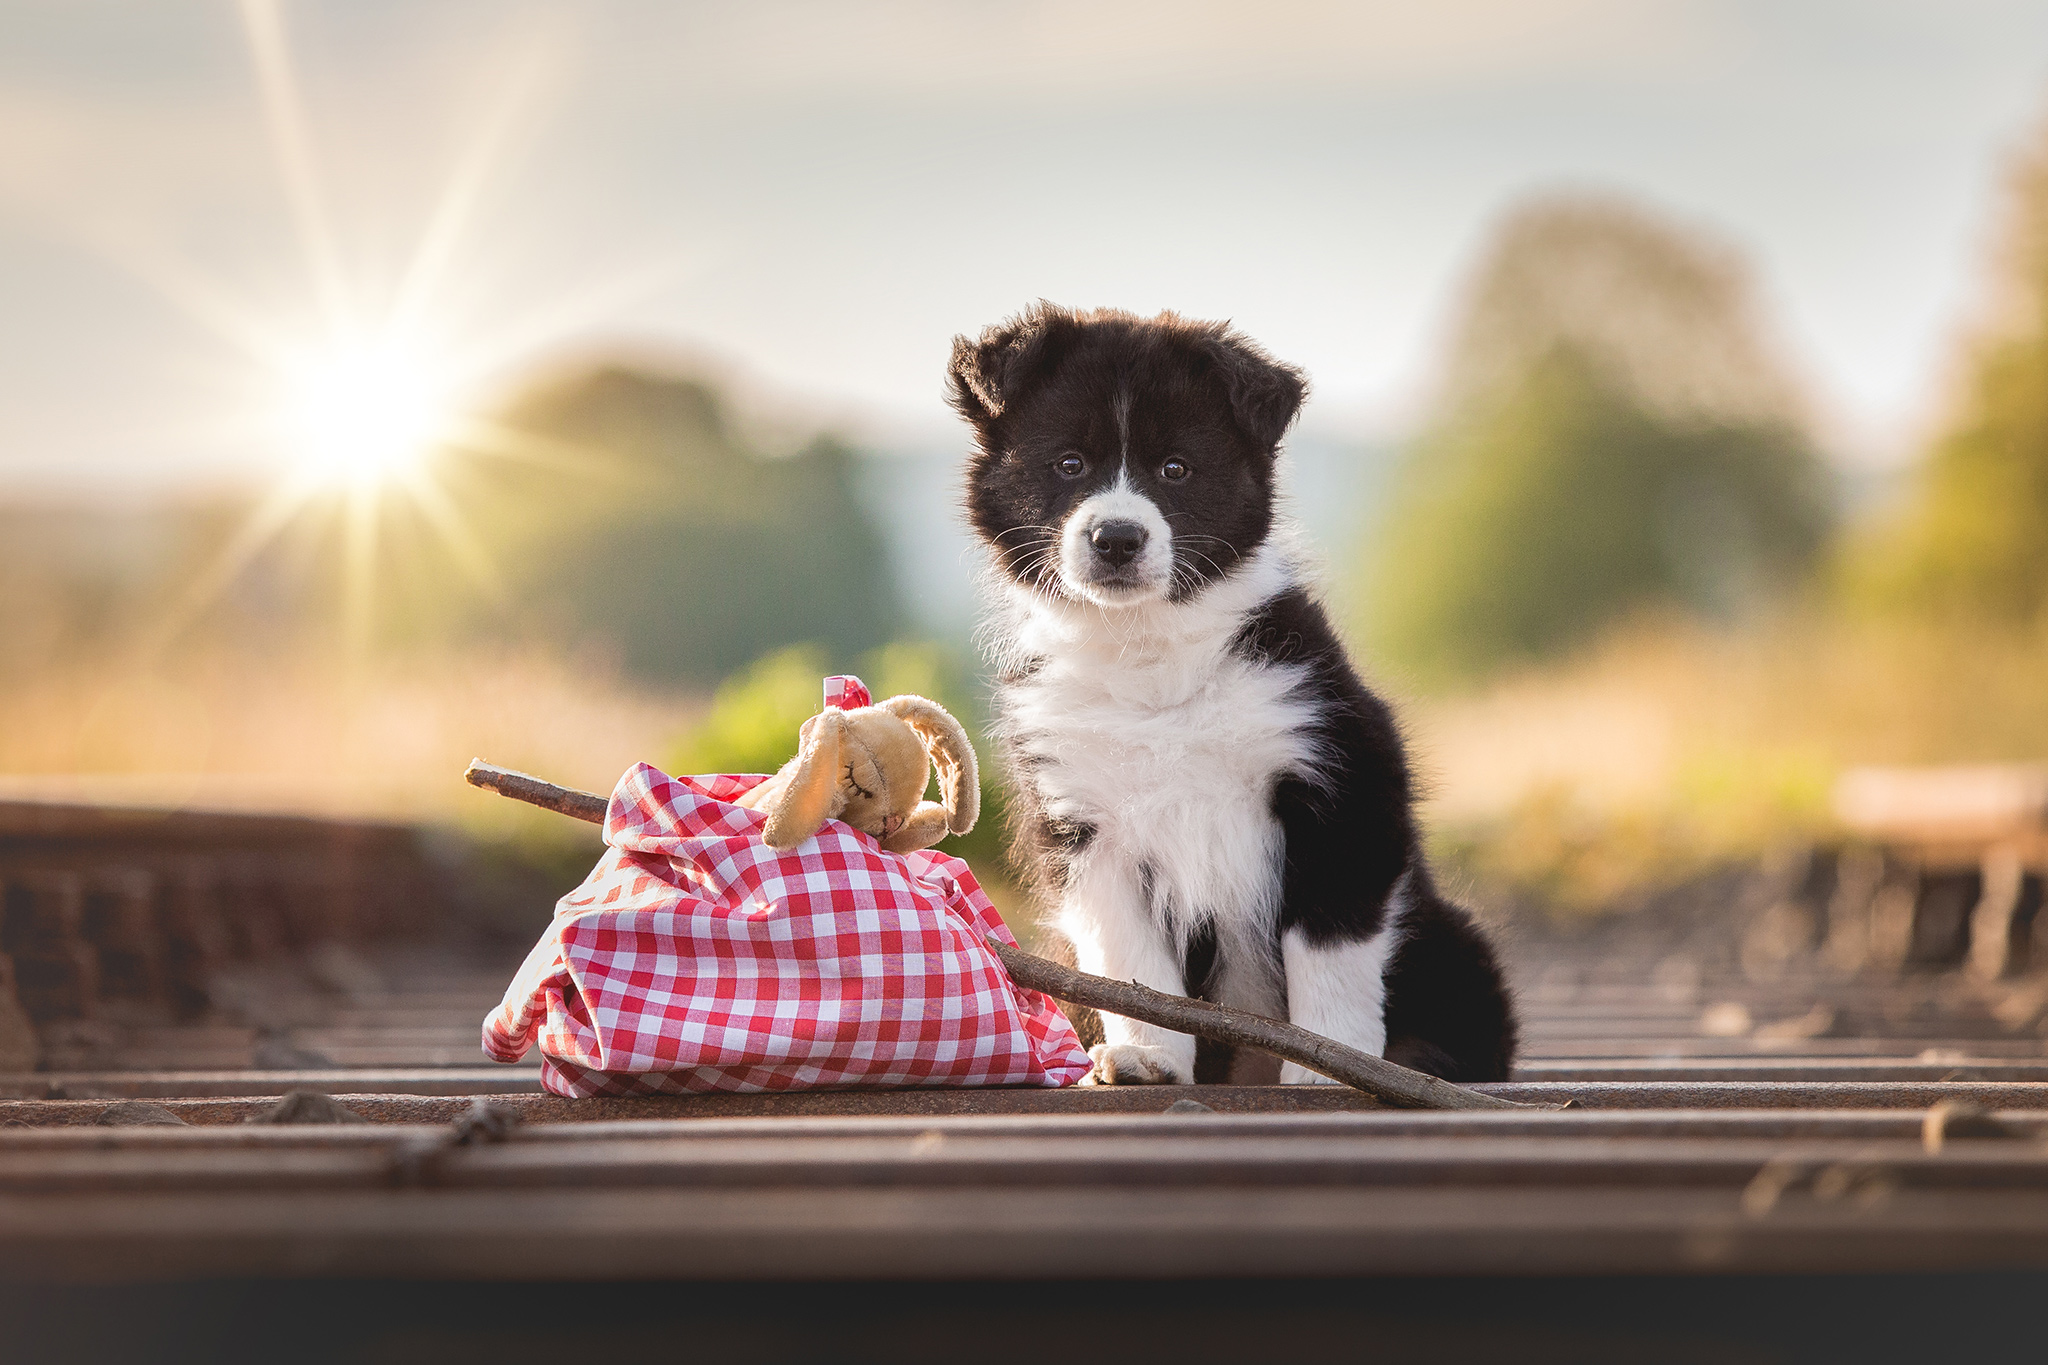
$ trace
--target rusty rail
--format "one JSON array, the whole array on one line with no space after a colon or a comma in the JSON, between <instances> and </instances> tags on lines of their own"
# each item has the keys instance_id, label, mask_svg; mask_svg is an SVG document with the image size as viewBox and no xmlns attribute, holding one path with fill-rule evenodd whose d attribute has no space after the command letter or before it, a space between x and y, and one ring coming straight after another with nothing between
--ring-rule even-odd
<instances>
[{"instance_id":1,"label":"rusty rail","mask_svg":"<svg viewBox=\"0 0 2048 1365\"><path fill-rule=\"evenodd\" d=\"M319 944L351 944L406 935L418 926L417 906L447 898L438 873L422 854L414 829L397 825L270 816L0 802L0 1070L32 1070L44 1059L53 1029L75 1035L107 1017L193 1020L208 1013L214 977L230 964L284 957Z\"/></svg>"}]
</instances>

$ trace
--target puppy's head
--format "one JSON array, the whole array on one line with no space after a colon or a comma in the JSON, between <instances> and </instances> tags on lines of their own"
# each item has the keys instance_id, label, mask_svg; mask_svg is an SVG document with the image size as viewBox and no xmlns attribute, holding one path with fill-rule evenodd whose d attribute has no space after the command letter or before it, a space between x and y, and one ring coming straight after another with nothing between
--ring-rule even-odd
<instances>
[{"instance_id":1,"label":"puppy's head","mask_svg":"<svg viewBox=\"0 0 2048 1365\"><path fill-rule=\"evenodd\" d=\"M972 339L956 337L950 368L951 400L975 430L977 448L967 480L970 516L1004 573L1037 590L1107 606L1184 599L1226 573L1267 538L1271 523L1275 453L1306 392L1302 376L1223 324L1185 320L1168 312L1147 320L1113 310L1081 314L1042 303Z\"/></svg>"}]
</instances>

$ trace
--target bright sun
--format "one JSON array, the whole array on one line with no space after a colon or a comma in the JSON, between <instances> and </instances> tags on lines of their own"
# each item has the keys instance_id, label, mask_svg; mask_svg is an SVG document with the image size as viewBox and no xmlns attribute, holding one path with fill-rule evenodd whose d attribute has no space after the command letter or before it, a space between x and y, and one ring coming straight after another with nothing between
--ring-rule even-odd
<instances>
[{"instance_id":1,"label":"bright sun","mask_svg":"<svg viewBox=\"0 0 2048 1365\"><path fill-rule=\"evenodd\" d=\"M290 451L301 473L317 484L369 490L413 475L448 434L453 415L452 405L428 349L395 337L367 337L346 341L294 363L287 372L284 415Z\"/></svg>"},{"instance_id":2,"label":"bright sun","mask_svg":"<svg viewBox=\"0 0 2048 1365\"><path fill-rule=\"evenodd\" d=\"M357 648L367 648L387 513L407 511L396 527L432 535L482 593L502 597L495 568L432 464L445 451L581 468L581 452L502 428L474 409L478 382L516 350L561 334L570 315L560 308L518 322L496 337L448 331L436 308L501 140L540 71L538 55L518 67L447 183L409 259L369 298L340 255L286 37L280 0L242 0L241 10L282 181L306 256L315 307L287 331L179 263L144 251L131 263L174 302L241 351L250 363L246 393L252 401L227 424L236 438L281 459L280 476L159 628L164 642L180 633L305 512L340 524L343 567L342 613L346 636Z\"/></svg>"}]
</instances>

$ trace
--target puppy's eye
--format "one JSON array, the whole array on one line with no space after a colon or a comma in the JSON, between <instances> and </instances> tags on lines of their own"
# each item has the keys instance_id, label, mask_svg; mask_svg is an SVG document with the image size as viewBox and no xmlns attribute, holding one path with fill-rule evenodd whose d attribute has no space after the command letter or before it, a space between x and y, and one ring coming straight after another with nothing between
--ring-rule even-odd
<instances>
[{"instance_id":1,"label":"puppy's eye","mask_svg":"<svg viewBox=\"0 0 2048 1365\"><path fill-rule=\"evenodd\" d=\"M1053 467L1064 479L1077 479L1087 471L1085 461L1078 455L1068 454L1055 461Z\"/></svg>"},{"instance_id":2,"label":"puppy's eye","mask_svg":"<svg viewBox=\"0 0 2048 1365\"><path fill-rule=\"evenodd\" d=\"M1183 461L1176 458L1167 460L1161 467L1160 473L1163 478L1170 481L1179 481L1187 478L1191 471L1190 467Z\"/></svg>"}]
</instances>

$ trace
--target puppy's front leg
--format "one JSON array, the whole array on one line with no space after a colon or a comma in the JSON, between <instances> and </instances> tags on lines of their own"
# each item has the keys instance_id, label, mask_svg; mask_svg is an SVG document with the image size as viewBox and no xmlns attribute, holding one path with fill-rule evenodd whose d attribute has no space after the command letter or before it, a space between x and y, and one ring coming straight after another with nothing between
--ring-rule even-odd
<instances>
[{"instance_id":1,"label":"puppy's front leg","mask_svg":"<svg viewBox=\"0 0 2048 1365\"><path fill-rule=\"evenodd\" d=\"M1072 868L1057 923L1075 945L1079 970L1117 980L1135 982L1172 995L1185 995L1183 967L1171 941L1147 904L1136 869L1111 866L1108 859L1087 859ZM1190 1036L1105 1012L1101 1016L1106 1041L1091 1049L1098 1084L1192 1084L1196 1041Z\"/></svg>"}]
</instances>

